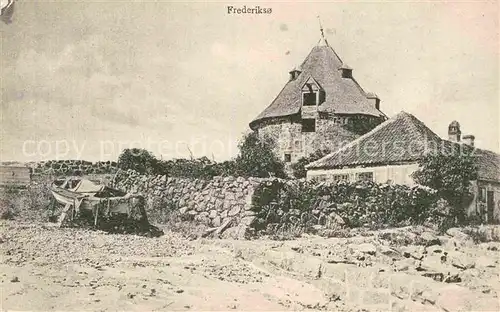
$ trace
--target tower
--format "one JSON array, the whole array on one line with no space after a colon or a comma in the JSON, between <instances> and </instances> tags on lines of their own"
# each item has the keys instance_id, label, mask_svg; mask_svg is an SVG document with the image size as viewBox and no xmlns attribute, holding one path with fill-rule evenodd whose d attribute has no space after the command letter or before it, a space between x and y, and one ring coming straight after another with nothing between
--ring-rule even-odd
<instances>
[{"instance_id":1,"label":"tower","mask_svg":"<svg viewBox=\"0 0 500 312\"><path fill-rule=\"evenodd\" d=\"M369 131L386 119L385 115L380 109L380 98L373 93L367 92L359 85L353 75L353 69L344 62L329 44L324 35L320 25L321 38L316 46L314 46L301 65L291 71L288 80L283 88L269 106L262 111L249 125L251 129L257 132L259 136L271 138L275 143L275 154L286 163L292 163L319 150L335 151L365 133Z\"/></svg>"}]
</instances>

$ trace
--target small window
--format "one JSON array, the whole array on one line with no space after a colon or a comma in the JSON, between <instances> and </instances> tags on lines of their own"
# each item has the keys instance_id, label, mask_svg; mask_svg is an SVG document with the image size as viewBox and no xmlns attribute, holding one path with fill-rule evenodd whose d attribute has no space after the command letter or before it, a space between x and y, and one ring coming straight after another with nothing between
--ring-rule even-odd
<instances>
[{"instance_id":1,"label":"small window","mask_svg":"<svg viewBox=\"0 0 500 312\"><path fill-rule=\"evenodd\" d=\"M357 180L360 181L374 181L373 172L362 172L357 174Z\"/></svg>"},{"instance_id":2,"label":"small window","mask_svg":"<svg viewBox=\"0 0 500 312\"><path fill-rule=\"evenodd\" d=\"M348 181L349 179L349 174L336 174L332 176L332 180L336 182L344 180L342 181Z\"/></svg>"},{"instance_id":3,"label":"small window","mask_svg":"<svg viewBox=\"0 0 500 312\"><path fill-rule=\"evenodd\" d=\"M291 154L287 154L289 153L285 154L284 153L284 158L285 162L291 162Z\"/></svg>"},{"instance_id":4,"label":"small window","mask_svg":"<svg viewBox=\"0 0 500 312\"><path fill-rule=\"evenodd\" d=\"M314 92L309 92L307 93L303 93L303 105L306 106L314 106L317 104L316 101L316 93Z\"/></svg>"},{"instance_id":5,"label":"small window","mask_svg":"<svg viewBox=\"0 0 500 312\"><path fill-rule=\"evenodd\" d=\"M352 78L352 69L344 68L342 70L342 78Z\"/></svg>"},{"instance_id":6,"label":"small window","mask_svg":"<svg viewBox=\"0 0 500 312\"><path fill-rule=\"evenodd\" d=\"M302 132L315 132L315 119L303 119L302 122Z\"/></svg>"},{"instance_id":7,"label":"small window","mask_svg":"<svg viewBox=\"0 0 500 312\"><path fill-rule=\"evenodd\" d=\"M327 181L329 180L329 176L325 174L320 174L322 175L317 175L312 177L311 179L318 182L322 182Z\"/></svg>"}]
</instances>

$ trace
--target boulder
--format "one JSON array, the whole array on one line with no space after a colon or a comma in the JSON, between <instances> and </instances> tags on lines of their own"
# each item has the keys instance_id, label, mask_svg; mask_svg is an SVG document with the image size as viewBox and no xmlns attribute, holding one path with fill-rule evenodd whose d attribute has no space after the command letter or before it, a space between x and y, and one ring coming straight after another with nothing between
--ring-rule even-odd
<instances>
[{"instance_id":1,"label":"boulder","mask_svg":"<svg viewBox=\"0 0 500 312\"><path fill-rule=\"evenodd\" d=\"M441 241L439 240L438 236L430 232L426 231L427 232L423 232L420 236L421 241L422 240L424 246L428 246L441 245Z\"/></svg>"},{"instance_id":2,"label":"boulder","mask_svg":"<svg viewBox=\"0 0 500 312\"><path fill-rule=\"evenodd\" d=\"M239 221L240 226L244 226L247 227L251 225L255 219L255 217L246 217L242 218L240 222Z\"/></svg>"},{"instance_id":3,"label":"boulder","mask_svg":"<svg viewBox=\"0 0 500 312\"><path fill-rule=\"evenodd\" d=\"M210 222L210 220L208 216L208 212L202 212L195 216L195 221L205 224L209 224Z\"/></svg>"},{"instance_id":4,"label":"boulder","mask_svg":"<svg viewBox=\"0 0 500 312\"><path fill-rule=\"evenodd\" d=\"M359 252L371 255L375 255L377 250L376 246L370 243L364 243L360 244L350 244L349 247L353 252Z\"/></svg>"},{"instance_id":5,"label":"boulder","mask_svg":"<svg viewBox=\"0 0 500 312\"><path fill-rule=\"evenodd\" d=\"M217 215L217 211L215 210L210 210L209 213L209 218L214 219Z\"/></svg>"},{"instance_id":6,"label":"boulder","mask_svg":"<svg viewBox=\"0 0 500 312\"><path fill-rule=\"evenodd\" d=\"M446 231L446 233L447 235L456 239L460 241L464 241L472 240L470 236L462 231L460 228L451 228Z\"/></svg>"},{"instance_id":7,"label":"boulder","mask_svg":"<svg viewBox=\"0 0 500 312\"><path fill-rule=\"evenodd\" d=\"M212 226L217 227L219 227L221 224L221 220L220 216L216 216L212 221Z\"/></svg>"},{"instance_id":8,"label":"boulder","mask_svg":"<svg viewBox=\"0 0 500 312\"><path fill-rule=\"evenodd\" d=\"M447 256L450 262L453 266L463 270L468 269L474 268L475 266L475 259L472 257L464 253L457 251L451 251Z\"/></svg>"},{"instance_id":9,"label":"boulder","mask_svg":"<svg viewBox=\"0 0 500 312\"><path fill-rule=\"evenodd\" d=\"M398 251L390 247L384 245L380 245L379 248L379 252L384 255L390 257L395 258L399 258L401 255Z\"/></svg>"},{"instance_id":10,"label":"boulder","mask_svg":"<svg viewBox=\"0 0 500 312\"><path fill-rule=\"evenodd\" d=\"M228 212L228 216L232 217L233 216L237 215L241 210L241 207L239 205L232 207Z\"/></svg>"}]
</instances>

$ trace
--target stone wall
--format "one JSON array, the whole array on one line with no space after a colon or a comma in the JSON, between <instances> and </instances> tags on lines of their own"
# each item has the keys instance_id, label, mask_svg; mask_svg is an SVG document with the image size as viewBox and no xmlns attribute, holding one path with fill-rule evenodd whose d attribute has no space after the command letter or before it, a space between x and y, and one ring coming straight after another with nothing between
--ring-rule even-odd
<instances>
[{"instance_id":1,"label":"stone wall","mask_svg":"<svg viewBox=\"0 0 500 312\"><path fill-rule=\"evenodd\" d=\"M222 237L243 238L254 235L287 235L309 231L328 236L342 228L366 226L373 228L391 226L441 222L431 211L445 211L439 205L439 199L433 191L425 188L400 185L389 185L366 182L311 183L304 180L287 180L272 178L215 177L207 180L199 179L175 178L163 176L143 176L131 171L118 174L116 187L127 191L141 193L146 196L148 216L153 223L167 223L176 217L184 221L193 221L213 229L218 228Z\"/></svg>"},{"instance_id":2,"label":"stone wall","mask_svg":"<svg viewBox=\"0 0 500 312\"><path fill-rule=\"evenodd\" d=\"M163 223L167 220L160 219L165 215L165 210L178 213L182 220L191 220L211 228L220 228L222 237L243 238L249 234L251 224L255 218L255 214L252 210L253 205L252 200L255 189L262 183L266 183L266 179L255 178L215 177L209 180L165 177L167 176L143 176L131 171L118 174L116 187L128 191L141 193L145 195L148 203L147 210L150 220L155 223Z\"/></svg>"},{"instance_id":3,"label":"stone wall","mask_svg":"<svg viewBox=\"0 0 500 312\"><path fill-rule=\"evenodd\" d=\"M71 175L78 171L84 174L90 175L93 174L111 174L117 172L117 163L114 161L103 161L93 162L82 160L50 160L48 161L44 161L33 163L29 163L28 166L32 168L35 175L45 175L58 176Z\"/></svg>"},{"instance_id":4,"label":"stone wall","mask_svg":"<svg viewBox=\"0 0 500 312\"><path fill-rule=\"evenodd\" d=\"M349 130L348 126L342 123L348 123L350 117L344 117L333 115L327 116L316 117L316 132L302 132L302 125L300 117L280 117L261 122L258 127L259 136L272 138L276 144L275 152L278 157L285 161L285 154L291 154L291 163L295 162L299 159L307 156L320 149L337 150L361 135ZM371 118L356 116L356 122L365 123L367 128L372 128L379 124L382 120L375 117Z\"/></svg>"}]
</instances>

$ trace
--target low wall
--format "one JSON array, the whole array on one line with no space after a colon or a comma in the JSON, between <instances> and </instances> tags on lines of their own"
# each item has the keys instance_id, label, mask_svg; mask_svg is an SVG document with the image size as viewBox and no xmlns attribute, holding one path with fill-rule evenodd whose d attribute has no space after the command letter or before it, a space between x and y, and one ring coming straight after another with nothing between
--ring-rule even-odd
<instances>
[{"instance_id":1,"label":"low wall","mask_svg":"<svg viewBox=\"0 0 500 312\"><path fill-rule=\"evenodd\" d=\"M33 174L60 176L71 175L78 171L84 174L90 175L93 174L114 174L117 170L117 163L113 161L103 161L93 162L82 160L52 160L48 161L44 161L35 163L30 163L29 165L33 170Z\"/></svg>"},{"instance_id":2,"label":"low wall","mask_svg":"<svg viewBox=\"0 0 500 312\"><path fill-rule=\"evenodd\" d=\"M253 234L282 235L288 236L312 230L318 230L329 236L329 230L335 231L345 227L355 227L366 226L370 227L403 226L413 224L434 223L438 221L434 216L434 211L444 212L444 207L439 207L435 192L416 186L378 184L365 182L314 183L303 180L285 180L274 178L215 177L210 180L177 178L162 176L143 176L131 171L118 174L116 187L129 191L145 194L148 204L147 211L151 221L155 223L166 223L173 211L184 220L192 220L212 228L221 227L230 229L224 231L222 237L243 238Z\"/></svg>"},{"instance_id":3,"label":"low wall","mask_svg":"<svg viewBox=\"0 0 500 312\"><path fill-rule=\"evenodd\" d=\"M151 222L162 223L168 220L161 219L175 211L185 220L192 220L210 227L225 228L221 237L244 238L250 234L251 229L250 225L254 222L256 214L253 210L253 196L256 189L263 183L267 183L266 179L255 178L215 177L209 180L178 178L174 178L163 176L144 176L130 171L118 174L115 187L128 191L141 193L145 195L148 203L147 212Z\"/></svg>"}]
</instances>

